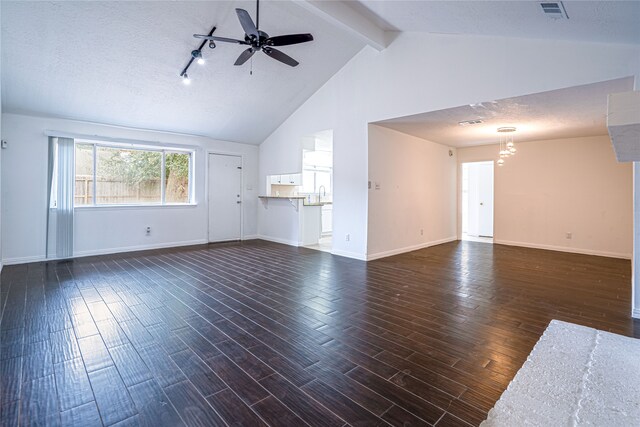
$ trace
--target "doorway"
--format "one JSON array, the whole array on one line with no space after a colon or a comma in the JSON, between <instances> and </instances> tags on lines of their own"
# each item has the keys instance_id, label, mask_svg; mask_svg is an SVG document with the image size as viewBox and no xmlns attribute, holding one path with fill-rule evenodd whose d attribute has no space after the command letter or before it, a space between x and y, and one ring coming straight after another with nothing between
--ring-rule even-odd
<instances>
[{"instance_id":1,"label":"doorway","mask_svg":"<svg viewBox=\"0 0 640 427\"><path fill-rule=\"evenodd\" d=\"M494 231L494 161L462 163L462 240L468 240L492 243Z\"/></svg>"},{"instance_id":2,"label":"doorway","mask_svg":"<svg viewBox=\"0 0 640 427\"><path fill-rule=\"evenodd\" d=\"M241 240L242 234L242 157L237 155L216 154L210 153L208 157L208 242L217 242Z\"/></svg>"},{"instance_id":3,"label":"doorway","mask_svg":"<svg viewBox=\"0 0 640 427\"><path fill-rule=\"evenodd\" d=\"M315 242L306 247L323 251L330 252L332 248L333 212L333 196L334 192L333 171L333 130L326 130L314 134L306 138L304 142L302 163L303 167L301 195L307 196L309 202L316 205L315 207L306 207L311 215L310 209L316 209L319 213L318 217L320 221L319 228L320 232Z\"/></svg>"}]
</instances>

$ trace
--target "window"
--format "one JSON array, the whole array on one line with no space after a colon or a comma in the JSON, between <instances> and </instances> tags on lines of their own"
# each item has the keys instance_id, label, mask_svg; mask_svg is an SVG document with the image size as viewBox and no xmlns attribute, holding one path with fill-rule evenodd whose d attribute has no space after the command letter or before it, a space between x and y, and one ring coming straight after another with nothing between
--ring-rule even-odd
<instances>
[{"instance_id":1,"label":"window","mask_svg":"<svg viewBox=\"0 0 640 427\"><path fill-rule=\"evenodd\" d=\"M306 194L322 194L323 197L332 194L332 153L328 151L304 151L303 156L303 173L302 181L303 183L301 193Z\"/></svg>"},{"instance_id":2,"label":"window","mask_svg":"<svg viewBox=\"0 0 640 427\"><path fill-rule=\"evenodd\" d=\"M191 202L192 162L193 152L170 149L122 146L99 143L77 142L75 152L76 169L75 196L75 206L116 205L145 205L186 204Z\"/></svg>"}]
</instances>

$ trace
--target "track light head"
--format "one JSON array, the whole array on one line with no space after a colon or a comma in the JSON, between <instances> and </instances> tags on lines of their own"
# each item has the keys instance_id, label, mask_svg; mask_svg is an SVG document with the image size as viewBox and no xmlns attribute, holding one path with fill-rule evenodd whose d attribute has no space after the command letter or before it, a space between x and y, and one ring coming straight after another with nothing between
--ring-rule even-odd
<instances>
[{"instance_id":1,"label":"track light head","mask_svg":"<svg viewBox=\"0 0 640 427\"><path fill-rule=\"evenodd\" d=\"M209 48L212 49L216 48L216 45L214 41L212 40L210 40L209 44Z\"/></svg>"},{"instance_id":2,"label":"track light head","mask_svg":"<svg viewBox=\"0 0 640 427\"><path fill-rule=\"evenodd\" d=\"M188 85L192 82L191 81L187 74L185 72L182 76L182 78L183 84Z\"/></svg>"},{"instance_id":3,"label":"track light head","mask_svg":"<svg viewBox=\"0 0 640 427\"><path fill-rule=\"evenodd\" d=\"M200 65L204 65L205 63L205 61L202 55L201 50L197 49L199 50L194 50L191 52L192 56L192 58L196 60L196 62Z\"/></svg>"}]
</instances>

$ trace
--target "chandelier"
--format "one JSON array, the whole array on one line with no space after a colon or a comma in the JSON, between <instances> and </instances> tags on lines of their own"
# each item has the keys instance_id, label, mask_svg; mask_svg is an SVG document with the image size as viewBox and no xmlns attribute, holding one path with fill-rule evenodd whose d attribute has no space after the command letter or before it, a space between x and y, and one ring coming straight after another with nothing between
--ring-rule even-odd
<instances>
[{"instance_id":1,"label":"chandelier","mask_svg":"<svg viewBox=\"0 0 640 427\"><path fill-rule=\"evenodd\" d=\"M497 129L499 136L499 158L497 161L498 166L502 166L505 162L505 159L516 154L516 150L513 139L513 134L517 129L514 127L501 127Z\"/></svg>"}]
</instances>

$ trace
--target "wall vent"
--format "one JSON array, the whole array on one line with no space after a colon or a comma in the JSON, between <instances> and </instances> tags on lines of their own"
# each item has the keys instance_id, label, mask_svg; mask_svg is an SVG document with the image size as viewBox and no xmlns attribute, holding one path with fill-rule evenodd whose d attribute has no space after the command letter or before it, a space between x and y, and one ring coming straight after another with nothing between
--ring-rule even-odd
<instances>
[{"instance_id":1,"label":"wall vent","mask_svg":"<svg viewBox=\"0 0 640 427\"><path fill-rule=\"evenodd\" d=\"M479 119L474 119L476 120L468 120L459 122L457 123L461 126L466 126L479 124L483 123L483 120Z\"/></svg>"},{"instance_id":2,"label":"wall vent","mask_svg":"<svg viewBox=\"0 0 640 427\"><path fill-rule=\"evenodd\" d=\"M540 4L545 15L551 18L556 19L569 19L568 14L567 16L566 10L562 2L541 2Z\"/></svg>"}]
</instances>

